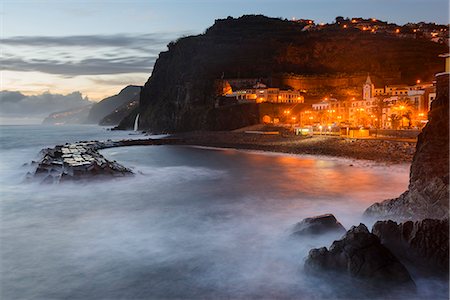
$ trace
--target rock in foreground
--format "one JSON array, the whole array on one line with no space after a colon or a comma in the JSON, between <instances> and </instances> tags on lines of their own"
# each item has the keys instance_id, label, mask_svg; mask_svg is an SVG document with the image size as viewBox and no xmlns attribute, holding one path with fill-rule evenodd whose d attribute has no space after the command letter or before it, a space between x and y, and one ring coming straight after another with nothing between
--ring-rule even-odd
<instances>
[{"instance_id":1,"label":"rock in foreground","mask_svg":"<svg viewBox=\"0 0 450 300\"><path fill-rule=\"evenodd\" d=\"M353 226L345 235L341 240L335 241L328 251L325 247L317 249L312 249L305 263L305 270L313 274L320 275L335 273L351 279L355 279L363 285L383 290L387 292L398 289L405 289L412 290L416 286L407 270L399 260L385 247L380 242L377 236L370 233L364 223L358 226Z\"/></svg>"},{"instance_id":2,"label":"rock in foreground","mask_svg":"<svg viewBox=\"0 0 450 300\"><path fill-rule=\"evenodd\" d=\"M302 221L296 224L293 230L293 235L300 236L310 235L327 234L327 233L344 234L346 231L344 227L337 220L333 214L326 214L303 219Z\"/></svg>"},{"instance_id":3,"label":"rock in foreground","mask_svg":"<svg viewBox=\"0 0 450 300\"><path fill-rule=\"evenodd\" d=\"M392 221L379 221L372 227L372 233L379 237L382 244L388 248L406 265L412 270L416 271L426 276L441 276L448 277L449 271L449 223L448 219L442 220L425 219L425 220L414 222L410 221L398 224Z\"/></svg>"},{"instance_id":4,"label":"rock in foreground","mask_svg":"<svg viewBox=\"0 0 450 300\"><path fill-rule=\"evenodd\" d=\"M82 142L72 144L60 145L50 148L41 150L42 158L39 162L33 177L42 179L42 183L55 183L70 180L91 179L95 176L96 178L103 177L113 177L131 175L132 171L114 161L110 161L104 158L97 150L116 146L115 142Z\"/></svg>"},{"instance_id":5,"label":"rock in foreground","mask_svg":"<svg viewBox=\"0 0 450 300\"><path fill-rule=\"evenodd\" d=\"M39 179L44 183L57 183L63 181L91 180L96 178L115 177L121 177L134 174L131 170L121 165L115 161L108 160L101 155L98 150L115 147L145 145L177 144L179 141L172 139L137 139L133 140L108 141L104 142L100 141L81 142L70 144L60 145L50 148L41 150L42 157L38 162L37 168L33 174L29 174L32 179Z\"/></svg>"}]
</instances>

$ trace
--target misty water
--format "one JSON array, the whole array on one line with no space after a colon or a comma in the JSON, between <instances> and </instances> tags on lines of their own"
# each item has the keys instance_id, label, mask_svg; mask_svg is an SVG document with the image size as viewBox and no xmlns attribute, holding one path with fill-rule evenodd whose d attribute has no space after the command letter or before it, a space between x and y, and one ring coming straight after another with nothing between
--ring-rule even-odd
<instances>
[{"instance_id":1,"label":"misty water","mask_svg":"<svg viewBox=\"0 0 450 300\"><path fill-rule=\"evenodd\" d=\"M176 146L145 146L114 148L101 151L105 156L132 168L137 176L87 184L71 183L56 185L43 185L36 183L24 183L24 177L31 167L23 164L37 158L40 149L66 142L142 137L123 132L112 132L96 126L1 126L1 202L1 299L126 299L149 298L271 298L328 299L337 296L330 284L303 273L303 261L312 247L329 246L336 237L332 236L311 239L290 237L291 227L305 217L332 212L347 228L361 222L373 225L362 217L363 210L374 202L397 196L407 188L409 165L386 166L362 161L312 156L301 156ZM445 285L437 281L414 278L418 286L418 298L447 298Z\"/></svg>"}]
</instances>

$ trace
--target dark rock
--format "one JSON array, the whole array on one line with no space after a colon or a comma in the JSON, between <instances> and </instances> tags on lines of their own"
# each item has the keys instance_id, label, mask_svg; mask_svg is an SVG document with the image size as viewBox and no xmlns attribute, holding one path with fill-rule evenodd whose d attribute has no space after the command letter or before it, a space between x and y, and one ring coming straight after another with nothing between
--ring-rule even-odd
<instances>
[{"instance_id":1,"label":"dark rock","mask_svg":"<svg viewBox=\"0 0 450 300\"><path fill-rule=\"evenodd\" d=\"M448 219L442 220L427 219L414 222L410 221L398 224L392 221L379 221L372 227L372 233L379 237L381 243L393 252L409 269L426 276L448 277L449 271L449 223Z\"/></svg>"},{"instance_id":2,"label":"dark rock","mask_svg":"<svg viewBox=\"0 0 450 300\"><path fill-rule=\"evenodd\" d=\"M305 264L306 271L317 275L332 273L340 274L352 279L356 279L369 286L377 288L390 288L388 289L403 288L412 289L416 286L407 270L399 260L385 247L380 242L377 236L369 232L367 228L363 223L358 226L353 226L345 235L341 240L334 241L328 251L325 247L311 250Z\"/></svg>"},{"instance_id":3,"label":"dark rock","mask_svg":"<svg viewBox=\"0 0 450 300\"><path fill-rule=\"evenodd\" d=\"M303 219L302 221L296 224L293 230L293 235L313 235L324 234L329 233L344 234L346 231L342 224L338 222L334 215L330 214L326 214Z\"/></svg>"},{"instance_id":4,"label":"dark rock","mask_svg":"<svg viewBox=\"0 0 450 300\"><path fill-rule=\"evenodd\" d=\"M448 90L449 78L448 74L436 77L437 83L437 97L432 103L430 114L430 120L418 137L418 141L416 146L416 150L410 170L410 180L408 190L397 198L374 204L365 211L366 216L382 219L389 219L402 221L407 220L421 220L426 218L439 219L448 218L449 212L449 95Z\"/></svg>"}]
</instances>

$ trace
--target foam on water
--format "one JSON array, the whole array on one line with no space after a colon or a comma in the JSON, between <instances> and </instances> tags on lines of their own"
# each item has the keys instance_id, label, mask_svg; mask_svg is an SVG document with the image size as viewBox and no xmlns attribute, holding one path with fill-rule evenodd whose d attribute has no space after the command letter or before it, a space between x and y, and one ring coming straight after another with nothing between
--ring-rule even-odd
<instances>
[{"instance_id":1,"label":"foam on water","mask_svg":"<svg viewBox=\"0 0 450 300\"><path fill-rule=\"evenodd\" d=\"M292 226L305 217L331 212L347 227L364 221L361 214L371 203L399 195L407 186L409 169L407 165L385 166L324 157L279 155L228 150L216 150L174 146L129 147L101 150L105 156L133 169L137 176L87 184L71 183L56 185L42 185L35 183L23 183L22 179L29 167L21 165L33 159L39 150L52 142L59 144L64 130L72 140L83 140L83 134L100 140L116 134L96 128L45 128L31 130L42 135L42 144L36 139L32 146L26 144L26 139L12 147L2 148L1 169L1 299L37 299L64 298L95 299L177 298L283 298L328 299L337 296L332 287L305 274L302 269L304 259L311 248L330 245L336 237L328 236L312 239L293 239L289 237ZM419 297L437 299L448 291L441 282L418 278ZM26 137L28 131L15 129L16 133Z\"/></svg>"}]
</instances>

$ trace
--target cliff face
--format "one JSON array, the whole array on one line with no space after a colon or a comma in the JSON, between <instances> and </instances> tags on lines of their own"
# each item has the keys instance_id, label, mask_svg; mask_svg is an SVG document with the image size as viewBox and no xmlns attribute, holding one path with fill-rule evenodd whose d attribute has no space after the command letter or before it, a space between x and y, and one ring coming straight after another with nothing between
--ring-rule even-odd
<instances>
[{"instance_id":1,"label":"cliff face","mask_svg":"<svg viewBox=\"0 0 450 300\"><path fill-rule=\"evenodd\" d=\"M442 75L437 77L437 97L432 103L430 114L430 120L419 136L410 172L410 181L408 190L398 198L374 204L366 210L365 214L369 216L385 219L403 220L410 219L418 220L426 218L436 218L440 219L448 217L449 211L449 75Z\"/></svg>"},{"instance_id":2,"label":"cliff face","mask_svg":"<svg viewBox=\"0 0 450 300\"><path fill-rule=\"evenodd\" d=\"M140 87L138 86L127 86L119 92L119 94L106 98L97 103L93 105L90 111L87 120L88 124L89 123L99 124L103 118L113 113L117 109L124 105L128 104L139 99ZM115 123L116 125L120 120ZM115 125L113 124L107 124L110 125Z\"/></svg>"},{"instance_id":3,"label":"cliff face","mask_svg":"<svg viewBox=\"0 0 450 300\"><path fill-rule=\"evenodd\" d=\"M397 38L382 34L373 34L356 30L328 29L314 32L302 31L303 25L292 22L260 16L244 16L237 19L230 18L218 21L202 35L186 37L168 45L169 50L160 54L152 73L142 92L140 102L140 128L155 131L184 131L196 129L231 129L242 125L234 120L232 124L221 122L214 122L216 118L222 120L227 118L213 109L216 99L215 80L222 78L269 78L281 73L308 74L317 75L367 73L381 77L385 74L400 74L401 81L413 83L418 77L424 80L431 80L434 73L439 72L440 62L436 55L448 51L446 46L427 41ZM126 120L118 127L131 127ZM248 123L243 115L242 123Z\"/></svg>"},{"instance_id":4,"label":"cliff face","mask_svg":"<svg viewBox=\"0 0 450 300\"><path fill-rule=\"evenodd\" d=\"M136 111L139 105L139 95L135 95L137 96L132 97L130 101L118 107L111 113L106 116L102 119L100 120L99 125L104 126L113 126L118 125L121 121L122 120L133 112ZM136 114L135 112L134 117Z\"/></svg>"}]
</instances>

